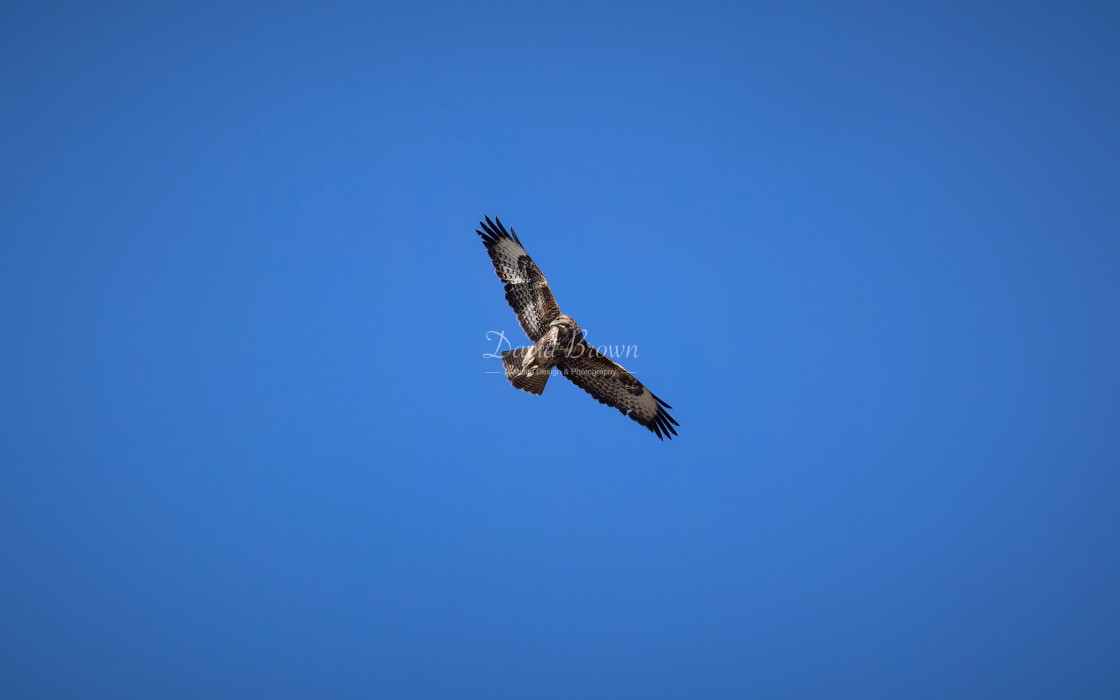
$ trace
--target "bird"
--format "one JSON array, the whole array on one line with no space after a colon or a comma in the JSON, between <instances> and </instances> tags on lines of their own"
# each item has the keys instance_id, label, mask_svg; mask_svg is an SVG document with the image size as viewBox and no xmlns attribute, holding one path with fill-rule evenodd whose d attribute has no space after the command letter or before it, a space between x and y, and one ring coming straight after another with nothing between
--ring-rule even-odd
<instances>
[{"instance_id":1,"label":"bird","mask_svg":"<svg viewBox=\"0 0 1120 700\"><path fill-rule=\"evenodd\" d=\"M507 230L497 216L493 221L487 215L475 232L481 237L498 277L505 285L505 295L521 326L534 345L503 351L501 355L506 376L514 387L535 395L541 395L553 368L601 403L615 408L652 432L661 440L675 436L679 423L665 410L673 408L654 394L626 369L586 342L585 334L574 319L561 312L545 277L526 251L512 226Z\"/></svg>"}]
</instances>

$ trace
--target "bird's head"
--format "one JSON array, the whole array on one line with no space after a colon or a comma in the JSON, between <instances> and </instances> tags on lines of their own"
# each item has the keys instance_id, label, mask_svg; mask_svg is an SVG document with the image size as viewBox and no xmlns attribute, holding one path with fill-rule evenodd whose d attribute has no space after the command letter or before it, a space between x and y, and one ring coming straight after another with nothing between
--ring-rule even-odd
<instances>
[{"instance_id":1,"label":"bird's head","mask_svg":"<svg viewBox=\"0 0 1120 700\"><path fill-rule=\"evenodd\" d=\"M580 333L580 329L577 323L569 316L562 314L549 323L550 328L557 328L559 337L562 342L566 342L573 338L578 338Z\"/></svg>"}]
</instances>

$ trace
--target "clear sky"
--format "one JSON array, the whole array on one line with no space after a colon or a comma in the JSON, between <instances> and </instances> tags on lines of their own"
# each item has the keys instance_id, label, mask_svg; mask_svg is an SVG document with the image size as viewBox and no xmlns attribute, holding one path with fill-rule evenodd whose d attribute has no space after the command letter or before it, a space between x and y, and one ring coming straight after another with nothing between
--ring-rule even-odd
<instances>
[{"instance_id":1,"label":"clear sky","mask_svg":"<svg viewBox=\"0 0 1120 700\"><path fill-rule=\"evenodd\" d=\"M212 3L21 3L0 8L0 554L0 697L144 698L1114 698L1120 696L1120 138L1120 14L1111 3ZM540 398L514 390L497 371L488 331L525 342L474 228L485 214L511 224L592 343L636 346L625 365L675 409L680 438L665 442L556 377Z\"/></svg>"}]
</instances>

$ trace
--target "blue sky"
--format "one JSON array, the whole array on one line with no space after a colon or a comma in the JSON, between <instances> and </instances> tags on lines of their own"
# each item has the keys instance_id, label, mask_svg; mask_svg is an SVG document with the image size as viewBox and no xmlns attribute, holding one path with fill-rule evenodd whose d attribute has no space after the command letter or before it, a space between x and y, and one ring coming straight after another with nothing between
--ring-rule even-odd
<instances>
[{"instance_id":1,"label":"blue sky","mask_svg":"<svg viewBox=\"0 0 1120 700\"><path fill-rule=\"evenodd\" d=\"M0 12L0 358L2 485L0 489L0 695L11 697L743 698L1117 697L1119 643L1120 285L1118 12L1104 3L747 4L96 4L8 3ZM484 214L514 226L568 312L600 343L637 346L626 366L674 407L681 437L666 443L557 378L539 398L515 391L496 373L488 330L525 342L474 229Z\"/></svg>"}]
</instances>

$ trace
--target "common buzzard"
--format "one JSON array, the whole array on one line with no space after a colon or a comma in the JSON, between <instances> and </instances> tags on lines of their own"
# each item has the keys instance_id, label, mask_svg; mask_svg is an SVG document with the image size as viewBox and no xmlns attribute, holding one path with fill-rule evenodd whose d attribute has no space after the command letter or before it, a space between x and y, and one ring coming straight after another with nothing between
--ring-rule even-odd
<instances>
[{"instance_id":1,"label":"common buzzard","mask_svg":"<svg viewBox=\"0 0 1120 700\"><path fill-rule=\"evenodd\" d=\"M584 333L572 318L561 313L544 276L522 246L514 230L505 228L498 218L492 221L487 216L477 233L481 236L498 276L505 284L506 297L526 334L536 344L503 352L502 358L506 376L516 388L538 395L542 394L553 367L601 403L614 407L663 439L677 434L673 426L680 426L664 409L673 408L656 396L624 368L586 342Z\"/></svg>"}]
</instances>

